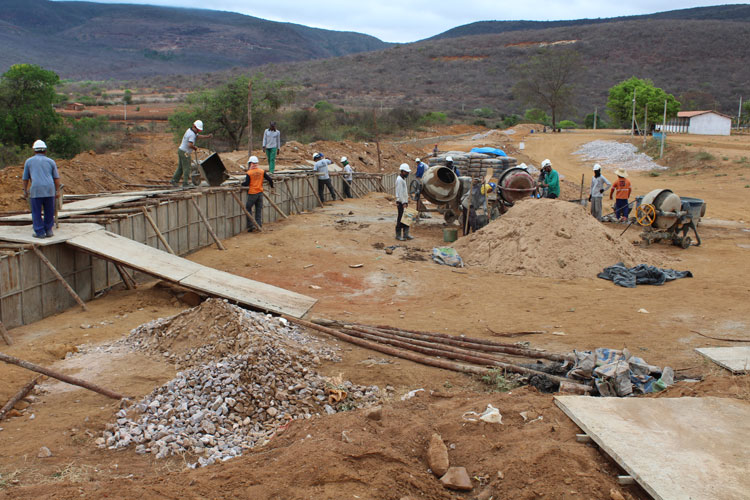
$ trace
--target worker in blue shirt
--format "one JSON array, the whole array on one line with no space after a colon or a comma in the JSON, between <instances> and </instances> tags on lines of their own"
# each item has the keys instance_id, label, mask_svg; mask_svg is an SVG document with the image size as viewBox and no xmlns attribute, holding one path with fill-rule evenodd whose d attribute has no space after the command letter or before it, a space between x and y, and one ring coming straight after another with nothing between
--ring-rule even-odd
<instances>
[{"instance_id":1,"label":"worker in blue shirt","mask_svg":"<svg viewBox=\"0 0 750 500\"><path fill-rule=\"evenodd\" d=\"M428 167L424 162L422 162L420 158L416 158L415 162L416 164L416 171L415 176L416 178L421 180L424 174Z\"/></svg>"},{"instance_id":2,"label":"worker in blue shirt","mask_svg":"<svg viewBox=\"0 0 750 500\"><path fill-rule=\"evenodd\" d=\"M57 165L54 161L46 156L47 145L41 140L36 140L33 145L35 155L25 161L23 175L23 196L30 199L34 237L43 238L53 236L53 227L55 223L55 198L59 195L60 181Z\"/></svg>"}]
</instances>

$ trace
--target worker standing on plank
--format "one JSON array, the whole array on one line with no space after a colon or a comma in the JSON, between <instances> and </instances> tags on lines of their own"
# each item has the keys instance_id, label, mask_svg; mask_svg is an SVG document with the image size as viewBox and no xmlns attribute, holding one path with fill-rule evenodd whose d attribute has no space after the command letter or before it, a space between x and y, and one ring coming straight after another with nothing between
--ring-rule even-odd
<instances>
[{"instance_id":1,"label":"worker standing on plank","mask_svg":"<svg viewBox=\"0 0 750 500\"><path fill-rule=\"evenodd\" d=\"M594 176L591 183L589 201L591 204L591 215L595 217L597 220L601 220L602 216L602 203L603 193L613 185L601 174L601 167L599 164L595 164L593 168Z\"/></svg>"},{"instance_id":2,"label":"worker standing on plank","mask_svg":"<svg viewBox=\"0 0 750 500\"><path fill-rule=\"evenodd\" d=\"M406 179L411 171L409 165L405 163L402 163L399 168L399 176L396 180L396 189L395 189L397 209L396 234L396 239L400 241L414 239L409 233L409 226L401 222L404 213L404 209L408 206L408 199L409 201Z\"/></svg>"},{"instance_id":3,"label":"worker standing on plank","mask_svg":"<svg viewBox=\"0 0 750 500\"><path fill-rule=\"evenodd\" d=\"M324 196L324 187L327 187L331 195L333 201L336 199L335 193L329 173L328 165L332 164L331 160L327 159L322 153L315 153L313 159L315 162L313 169L317 174L318 178L318 192L321 202L325 201Z\"/></svg>"},{"instance_id":4,"label":"worker standing on plank","mask_svg":"<svg viewBox=\"0 0 750 500\"><path fill-rule=\"evenodd\" d=\"M30 199L33 228L34 232L33 236L37 238L53 237L53 227L55 223L55 197L59 196L60 180L56 162L46 156L47 145L42 141L38 140L33 143L35 155L26 160L22 177L23 183L23 196ZM32 184L29 190L29 183Z\"/></svg>"},{"instance_id":5,"label":"worker standing on plank","mask_svg":"<svg viewBox=\"0 0 750 500\"><path fill-rule=\"evenodd\" d=\"M254 217L258 227L262 227L263 191L263 181L266 179L273 190L273 179L267 172L258 166L258 158L252 155L248 160L248 169L244 180L241 186L248 186L248 194L246 204L247 212L252 214L254 208ZM256 228L248 216L247 225L247 232L253 232Z\"/></svg>"},{"instance_id":6,"label":"worker standing on plank","mask_svg":"<svg viewBox=\"0 0 750 500\"><path fill-rule=\"evenodd\" d=\"M544 174L544 181L541 185L545 188L547 192L545 198L555 199L560 197L560 185L558 172L552 168L550 159L545 159L541 164Z\"/></svg>"},{"instance_id":7,"label":"worker standing on plank","mask_svg":"<svg viewBox=\"0 0 750 500\"><path fill-rule=\"evenodd\" d=\"M269 125L269 128L264 131L262 146L267 158L270 172L272 175L275 170L275 160L281 145L280 132L276 128L276 123L272 121Z\"/></svg>"},{"instance_id":8,"label":"worker standing on plank","mask_svg":"<svg viewBox=\"0 0 750 500\"><path fill-rule=\"evenodd\" d=\"M198 138L211 138L213 134L203 135L199 133L203 131L203 122L197 119L184 134L180 145L178 149L178 166L171 181L172 186L177 186L181 177L183 178L183 187L188 187L190 179L191 169L191 154L197 150L195 144Z\"/></svg>"},{"instance_id":9,"label":"worker standing on plank","mask_svg":"<svg viewBox=\"0 0 750 500\"><path fill-rule=\"evenodd\" d=\"M624 169L620 168L615 171L615 173L618 177L610 192L610 201L614 194L615 201L615 217L622 222L627 222L629 215L630 209L628 201L630 195L632 191L627 172Z\"/></svg>"},{"instance_id":10,"label":"worker standing on plank","mask_svg":"<svg viewBox=\"0 0 750 500\"><path fill-rule=\"evenodd\" d=\"M344 156L340 159L342 164L344 173L343 180L344 178L343 189L343 194L345 198L352 198L351 189L351 185L353 181L353 170L346 156Z\"/></svg>"}]
</instances>

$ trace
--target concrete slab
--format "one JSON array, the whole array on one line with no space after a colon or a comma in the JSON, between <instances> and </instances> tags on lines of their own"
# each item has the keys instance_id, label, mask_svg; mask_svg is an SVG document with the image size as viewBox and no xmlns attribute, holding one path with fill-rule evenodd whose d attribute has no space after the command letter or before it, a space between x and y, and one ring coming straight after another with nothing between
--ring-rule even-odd
<instances>
[{"instance_id":1,"label":"concrete slab","mask_svg":"<svg viewBox=\"0 0 750 500\"><path fill-rule=\"evenodd\" d=\"M54 228L54 236L49 238L42 239L33 237L33 228L31 225L25 226L0 226L0 240L17 243L34 244L41 246L45 246L64 242L72 238L93 232L105 229L98 224L88 223L60 223L58 228Z\"/></svg>"},{"instance_id":2,"label":"concrete slab","mask_svg":"<svg viewBox=\"0 0 750 500\"><path fill-rule=\"evenodd\" d=\"M750 491L750 475L747 468L750 463L750 403L741 400L709 397L705 398L602 398L579 396L555 396L555 403L656 500L718 499L727 500L747 499Z\"/></svg>"},{"instance_id":3,"label":"concrete slab","mask_svg":"<svg viewBox=\"0 0 750 500\"><path fill-rule=\"evenodd\" d=\"M719 365L735 374L750 373L750 346L735 346L733 347L720 347L696 348L695 350L702 355Z\"/></svg>"}]
</instances>

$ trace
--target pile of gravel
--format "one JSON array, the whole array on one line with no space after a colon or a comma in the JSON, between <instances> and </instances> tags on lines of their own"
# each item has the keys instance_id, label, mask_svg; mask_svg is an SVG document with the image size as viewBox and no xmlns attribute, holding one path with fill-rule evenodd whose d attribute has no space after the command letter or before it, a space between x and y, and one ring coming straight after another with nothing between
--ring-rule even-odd
<instances>
[{"instance_id":1,"label":"pile of gravel","mask_svg":"<svg viewBox=\"0 0 750 500\"><path fill-rule=\"evenodd\" d=\"M667 168L654 162L651 157L643 153L639 153L637 147L633 144L614 141L596 140L585 144L573 154L580 155L586 160L596 161L604 166L609 166L615 168L623 168L627 170L636 170L645 171L658 169L663 170Z\"/></svg>"}]
</instances>

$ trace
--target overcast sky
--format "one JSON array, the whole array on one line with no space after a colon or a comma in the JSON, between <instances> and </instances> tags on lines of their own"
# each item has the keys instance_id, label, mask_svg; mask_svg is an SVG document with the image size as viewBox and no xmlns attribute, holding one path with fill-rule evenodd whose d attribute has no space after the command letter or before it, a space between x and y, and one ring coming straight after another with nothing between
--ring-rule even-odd
<instances>
[{"instance_id":1,"label":"overcast sky","mask_svg":"<svg viewBox=\"0 0 750 500\"><path fill-rule=\"evenodd\" d=\"M611 0L557 0L532 2L500 0L289 0L272 1L235 0L93 0L99 3L126 3L198 8L235 12L270 20L295 23L318 28L366 33L389 42L411 42L438 34L451 28L476 21L489 20L563 20L634 15L718 4L686 0L666 0L657 3L652 0L633 0L626 2Z\"/></svg>"}]
</instances>

